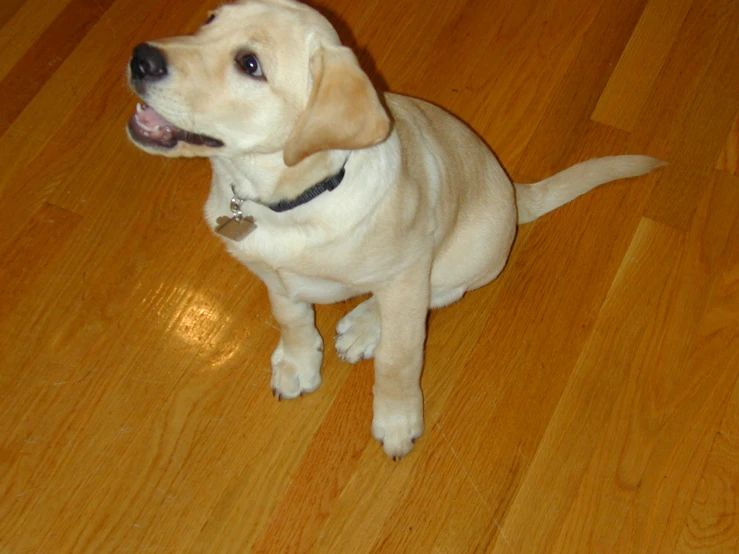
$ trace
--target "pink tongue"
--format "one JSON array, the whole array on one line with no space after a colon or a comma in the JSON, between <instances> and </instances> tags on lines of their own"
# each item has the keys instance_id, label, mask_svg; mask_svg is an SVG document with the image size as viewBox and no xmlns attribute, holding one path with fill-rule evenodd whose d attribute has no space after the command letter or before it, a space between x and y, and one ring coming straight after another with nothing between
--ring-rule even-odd
<instances>
[{"instance_id":1,"label":"pink tongue","mask_svg":"<svg viewBox=\"0 0 739 554\"><path fill-rule=\"evenodd\" d=\"M153 129L158 125L164 127L174 127L152 108L146 106L137 114L140 122L145 126Z\"/></svg>"}]
</instances>

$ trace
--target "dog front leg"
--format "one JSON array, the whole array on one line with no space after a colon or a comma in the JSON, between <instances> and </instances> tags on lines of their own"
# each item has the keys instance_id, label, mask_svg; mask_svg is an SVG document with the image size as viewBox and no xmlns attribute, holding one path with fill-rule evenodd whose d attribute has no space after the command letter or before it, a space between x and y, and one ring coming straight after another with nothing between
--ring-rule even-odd
<instances>
[{"instance_id":1,"label":"dog front leg","mask_svg":"<svg viewBox=\"0 0 739 554\"><path fill-rule=\"evenodd\" d=\"M430 270L418 269L405 275L387 288L375 293L379 307L381 330L380 341L375 353L375 375L372 432L374 437L381 443L386 454L394 460L400 459L412 450L414 441L423 433L423 398L420 385L430 289Z\"/></svg>"},{"instance_id":2,"label":"dog front leg","mask_svg":"<svg viewBox=\"0 0 739 554\"><path fill-rule=\"evenodd\" d=\"M279 399L290 399L298 397L304 393L316 390L321 384L321 367L323 355L323 341L315 326L315 316L313 306L308 303L292 301L281 295L269 290L269 295L273 314L280 327L281 334L279 342L271 357L272 373L271 384L274 395Z\"/></svg>"}]
</instances>

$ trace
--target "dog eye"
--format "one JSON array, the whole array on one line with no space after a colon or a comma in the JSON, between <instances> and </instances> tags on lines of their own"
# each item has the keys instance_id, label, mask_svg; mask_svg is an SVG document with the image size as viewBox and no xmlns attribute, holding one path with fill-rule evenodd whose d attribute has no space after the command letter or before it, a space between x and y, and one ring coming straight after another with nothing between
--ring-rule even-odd
<instances>
[{"instance_id":1,"label":"dog eye","mask_svg":"<svg viewBox=\"0 0 739 554\"><path fill-rule=\"evenodd\" d=\"M215 12L209 12L206 20L204 24L205 25L210 24L216 17L216 16Z\"/></svg>"},{"instance_id":2,"label":"dog eye","mask_svg":"<svg viewBox=\"0 0 739 554\"><path fill-rule=\"evenodd\" d=\"M237 56L235 61L241 70L248 75L255 78L265 78L264 73L263 73L259 62L255 54L241 54Z\"/></svg>"}]
</instances>

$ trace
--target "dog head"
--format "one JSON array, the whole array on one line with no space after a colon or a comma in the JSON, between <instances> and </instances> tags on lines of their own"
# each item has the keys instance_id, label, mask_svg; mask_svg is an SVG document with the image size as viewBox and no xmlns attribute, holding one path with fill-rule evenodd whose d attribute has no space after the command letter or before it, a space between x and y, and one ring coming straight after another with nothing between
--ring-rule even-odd
<instances>
[{"instance_id":1,"label":"dog head","mask_svg":"<svg viewBox=\"0 0 739 554\"><path fill-rule=\"evenodd\" d=\"M145 104L138 105L128 124L128 135L137 146L150 153L171 156L228 156L282 152L285 164L292 166L314 153L335 149L347 150L365 148L383 141L389 134L390 122L375 90L350 49L343 46L331 24L315 10L292 0L249 0L218 8L194 35L164 39L139 45L134 50L129 66L129 83Z\"/></svg>"}]
</instances>

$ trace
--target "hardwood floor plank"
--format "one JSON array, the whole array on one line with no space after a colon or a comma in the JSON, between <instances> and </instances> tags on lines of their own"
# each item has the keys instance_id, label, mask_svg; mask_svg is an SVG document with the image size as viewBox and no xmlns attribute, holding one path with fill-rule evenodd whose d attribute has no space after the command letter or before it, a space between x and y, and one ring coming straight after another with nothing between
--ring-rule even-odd
<instances>
[{"instance_id":1,"label":"hardwood floor plank","mask_svg":"<svg viewBox=\"0 0 739 554\"><path fill-rule=\"evenodd\" d=\"M9 0L5 2L0 7L0 28L2 28L16 13L21 7L24 4L25 0Z\"/></svg>"},{"instance_id":2,"label":"hardwood floor plank","mask_svg":"<svg viewBox=\"0 0 739 554\"><path fill-rule=\"evenodd\" d=\"M675 45L664 65L663 72L642 111L638 125L634 131L631 146L634 151L647 152L661 159L707 168L714 167L723 147L739 102L739 78L733 62L739 55L739 37L735 31L739 23L739 7L736 2L721 0L708 0L694 3L685 20ZM671 98L670 102L663 101L667 97Z\"/></svg>"},{"instance_id":3,"label":"hardwood floor plank","mask_svg":"<svg viewBox=\"0 0 739 554\"><path fill-rule=\"evenodd\" d=\"M112 4L113 0L71 0L39 38L33 46L29 48L0 82L0 95L4 100L0 114L0 138L4 134L13 122L84 37L91 27L95 25L104 14L106 9Z\"/></svg>"},{"instance_id":4,"label":"hardwood floor plank","mask_svg":"<svg viewBox=\"0 0 739 554\"><path fill-rule=\"evenodd\" d=\"M507 538L506 542L499 538L491 552L506 552L511 545L515 552L548 552L556 539L569 505L573 502L579 484L594 449L594 442L603 430L622 380L639 352L638 339L648 328L648 321L657 308L656 298L675 270L674 253L682 244L681 234L674 229L646 220L642 220L610 290L589 339L580 356L549 425L537 449L504 523L502 532ZM646 271L639 266L639 260L648 259L657 262ZM534 496L539 508L531 510Z\"/></svg>"},{"instance_id":5,"label":"hardwood floor plank","mask_svg":"<svg viewBox=\"0 0 739 554\"><path fill-rule=\"evenodd\" d=\"M560 88L568 87L567 76L581 49L601 4L597 2L576 1L571 4L572 10L562 11L558 2L537 2L531 3L515 3L501 10L501 20L493 29L493 39L467 79L444 104L470 124L477 130L494 150L508 171L514 174L524 174L539 180L538 161L520 163L532 138L538 135L540 124Z\"/></svg>"},{"instance_id":6,"label":"hardwood floor plank","mask_svg":"<svg viewBox=\"0 0 739 554\"><path fill-rule=\"evenodd\" d=\"M566 156L571 142L562 140L562 134L566 133L577 138L586 130L592 112L607 82L610 70L617 62L643 10L646 0L630 0L622 2L603 2L585 34L576 56L555 92L545 114L516 166L519 171L529 167L536 167L540 172L535 175L527 171L534 179L540 179L562 169L562 161Z\"/></svg>"},{"instance_id":7,"label":"hardwood floor plank","mask_svg":"<svg viewBox=\"0 0 739 554\"><path fill-rule=\"evenodd\" d=\"M649 0L596 106L591 117L595 121L627 131L632 131L653 87L667 56L675 43L680 29L694 0Z\"/></svg>"},{"instance_id":8,"label":"hardwood floor plank","mask_svg":"<svg viewBox=\"0 0 739 554\"><path fill-rule=\"evenodd\" d=\"M629 151L627 147L630 139L630 134L622 130L593 121L591 121L586 125L583 135L574 143L576 148L573 148L565 159L565 167L591 158L612 155L618 155ZM636 181L630 181L631 186L640 186ZM665 179L659 179L655 182L659 186ZM583 202L589 200L587 195L582 198Z\"/></svg>"},{"instance_id":9,"label":"hardwood floor plank","mask_svg":"<svg viewBox=\"0 0 739 554\"><path fill-rule=\"evenodd\" d=\"M78 549L95 552L101 544L128 547L143 541L145 546L170 544L180 518L168 519L166 525L156 522L161 508L187 519L206 510L220 487L203 488L211 479L199 471L194 481L186 476L193 463L197 468L200 455L225 461L242 452L238 447L219 454L196 446L212 433L219 437L211 443L216 450L243 439L243 433L234 433L241 423L255 420L256 414L246 414L242 421L243 405L261 406L260 418L268 411L260 401L269 399L257 391L269 390L262 371L242 372L241 365L251 357L259 366L267 364L266 358L248 356L249 351L267 351L260 344L273 341L273 330L265 319L262 333L254 325L250 341L235 330L241 327L221 304L212 302L207 285L193 279L191 285L197 292L193 308L188 294L179 302L181 315L168 316L165 306L175 300L168 293L152 320L148 309L140 309L140 319L133 329L117 331L123 336L120 344L108 338L95 349L91 360L83 362L96 368L90 391L68 389L67 398L76 391L74 409L61 423L79 430L83 437L94 430L76 449L60 448L63 454L48 486L39 475L34 478L48 504L51 493L60 512L54 519L36 519L46 525L28 538L64 536L64 542L41 543L41 551L51 550L56 543L63 552ZM243 303L230 303L233 309L254 312L255 295L262 297L258 287L242 296ZM79 475L79 482L71 489L52 487L65 474ZM216 294L227 289L223 280L207 274ZM167 344L161 345L161 332L154 332L163 324L173 332ZM84 508L95 509L88 522L81 522L74 515ZM143 354L126 352L128 342L146 344ZM51 421L59 421L64 410L49 402ZM179 541L197 533L198 528L178 532ZM201 341L220 344L217 350L203 348ZM221 318L206 317L214 308ZM220 484L218 465L211 468ZM105 391L101 397L90 396L93 391ZM196 504L190 500L194 491L198 491ZM142 333L151 337L151 342L142 339ZM12 482L18 484L20 475L16 475ZM96 410L94 406L105 406L106 410ZM253 379L261 381L261 387L256 386ZM276 430L262 437L267 440ZM31 421L40 417L30 413ZM189 449L199 453L194 458Z\"/></svg>"},{"instance_id":10,"label":"hardwood floor plank","mask_svg":"<svg viewBox=\"0 0 739 554\"><path fill-rule=\"evenodd\" d=\"M42 270L43 266L48 265L51 258L63 247L79 224L81 219L79 215L46 203L33 217L27 226L20 231L17 238L8 247L0 252L3 263L0 267L0 283L4 284L0 290L0 321L8 318L17 304L25 295Z\"/></svg>"},{"instance_id":11,"label":"hardwood floor plank","mask_svg":"<svg viewBox=\"0 0 739 554\"><path fill-rule=\"evenodd\" d=\"M673 250L674 268L658 300L652 321L635 344L636 356L625 368L624 383L607 424L602 432L556 546L556 552L591 552L612 548L625 526L634 531L627 534L633 542L621 543L621 551L655 551L659 544L662 551L669 552L674 542L675 522L679 523L686 503L673 495L694 489L717 422L717 406L723 406L737 376L730 362L710 367L696 367L691 361L691 352L701 340L701 323L726 254L737 246L731 228L739 223L735 187L718 181L706 191L682 250ZM664 475L674 475L680 489L665 484ZM726 217L714 218L717 211L727 210Z\"/></svg>"},{"instance_id":12,"label":"hardwood floor plank","mask_svg":"<svg viewBox=\"0 0 739 554\"><path fill-rule=\"evenodd\" d=\"M86 526L97 517L113 525L114 506L127 505L127 495L135 494L139 487L136 476L143 476L146 456L125 454L130 441L141 430L153 433L158 429L151 423L158 411L146 409L165 398L178 376L178 368L193 362L193 345L179 337L188 332L191 326L175 318L174 337L164 345L160 334L152 333L163 323L157 316L152 320L148 310L139 308L140 321L133 320L134 328L122 329L115 326L89 327L93 314L70 314L73 321L79 317L88 327L77 331L76 336L91 340L95 333L104 335L97 343L87 344L86 351L66 344L43 346L41 354L32 359L33 372L24 375L22 388L9 391L16 402L3 406L4 415L19 424L10 435L17 437L28 460L36 457L53 444L54 459L40 458L42 473L31 467L18 466L2 478L2 488L14 491L35 490L34 494L18 496L16 512L31 514L33 523L26 524L19 537L15 529L6 529L3 536L20 538L26 544L42 541L48 529L58 525L67 541ZM106 490L105 482L122 476L122 491L113 497L92 492ZM84 523L74 515L90 503L92 498L99 509ZM127 348L130 343L145 345L144 356ZM211 365L219 359L214 351L202 354ZM201 333L204 339L214 339L221 334L203 329ZM66 431L69 441L58 443L55 438ZM130 473L123 471L129 463L118 466L119 459L130 460ZM165 427L171 436L178 427ZM40 549L48 552L54 547L50 545ZM144 341L147 331L151 339ZM89 299L96 303L103 299ZM50 537L59 535L55 530ZM60 481L67 486L57 486Z\"/></svg>"},{"instance_id":13,"label":"hardwood floor plank","mask_svg":"<svg viewBox=\"0 0 739 554\"><path fill-rule=\"evenodd\" d=\"M345 391L337 397L328 415L323 421L301 463L294 473L291 484L272 513L269 522L253 546L255 552L307 552L314 544L328 515L320 506L331 506L341 493L356 468L357 464L369 442L366 423L371 420L371 401L370 394L373 374L369 363L362 368L352 372ZM245 549L253 547L248 543L243 545ZM381 453L376 450L375 456L380 457ZM340 459L339 463L329 461Z\"/></svg>"},{"instance_id":14,"label":"hardwood floor plank","mask_svg":"<svg viewBox=\"0 0 739 554\"><path fill-rule=\"evenodd\" d=\"M717 181L715 200L731 200L730 206L721 205L718 213L710 214L711 218L720 218L720 214L734 213L733 228L715 221L708 225L716 229L726 227L730 238L724 250L721 240L715 245L705 241L705 257L722 273L714 283L708 306L702 318L694 348L687 363L689 369L685 374L692 374L695 382L702 381L697 396L713 385L717 394L702 406L696 416L697 425L673 431L687 444L684 449L676 448L675 467L686 466L686 472L667 473L668 479L659 473L643 483L640 494L647 498L675 499L669 508L661 502L654 508L648 503L636 503L621 532L616 545L618 552L643 551L666 553L673 552L686 522L694 492L719 423L726 412L726 399L730 394L737 377L737 331L739 323L736 308L736 272L739 250L736 246L737 226L736 215L736 179L724 178ZM703 523L710 526L711 519L707 518ZM701 443L697 449L690 448ZM688 462L687 458L698 458ZM693 391L684 391L688 395Z\"/></svg>"},{"instance_id":15,"label":"hardwood floor plank","mask_svg":"<svg viewBox=\"0 0 739 554\"><path fill-rule=\"evenodd\" d=\"M64 9L70 0L25 0L21 3L20 8L4 26L0 26L0 50L4 53L0 60L0 82L4 79L17 63L33 45Z\"/></svg>"},{"instance_id":16,"label":"hardwood floor plank","mask_svg":"<svg viewBox=\"0 0 739 554\"><path fill-rule=\"evenodd\" d=\"M445 545L474 544L486 538L477 534L477 527L468 525L467 515L472 514L475 519L489 520L489 509L466 470L455 458L441 428L435 422L428 424L423 439L430 456L411 458L409 464L384 465L374 443L365 451L363 469L355 474L332 509L321 536L311 552L394 552L421 549L444 551ZM370 471L376 476L370 479Z\"/></svg>"},{"instance_id":17,"label":"hardwood floor plank","mask_svg":"<svg viewBox=\"0 0 739 554\"><path fill-rule=\"evenodd\" d=\"M733 174L734 175L739 175L739 112L737 112L723 148L716 163L716 169L722 170Z\"/></svg>"},{"instance_id":18,"label":"hardwood floor plank","mask_svg":"<svg viewBox=\"0 0 739 554\"><path fill-rule=\"evenodd\" d=\"M666 175L657 182L650 192L644 211L645 216L665 224L687 231L691 226L696 210L715 176L715 170L704 168L696 169L690 166L681 164L672 164L660 170Z\"/></svg>"},{"instance_id":19,"label":"hardwood floor plank","mask_svg":"<svg viewBox=\"0 0 739 554\"><path fill-rule=\"evenodd\" d=\"M686 524L682 531L675 552L683 554L698 552L720 554L726 552L736 552L739 547L739 513L737 509L737 499L739 488L739 413L739 384L735 388L724 419L716 433L709 458L701 476L688 516ZM728 347L733 347L735 352L739 350L735 342ZM733 359L733 365L739 364L739 359ZM732 315L737 318L737 312Z\"/></svg>"},{"instance_id":20,"label":"hardwood floor plank","mask_svg":"<svg viewBox=\"0 0 739 554\"><path fill-rule=\"evenodd\" d=\"M360 47L360 60L365 61L364 68L379 74L375 82L381 90L392 90L398 92L403 89L408 82L411 86L418 85L417 77L425 64L439 58L437 51L439 45L435 39L449 30L473 2L463 0L459 2L429 3L412 19L406 17L409 9L413 10L417 4L375 2L366 7L363 3L351 3L342 13L345 19L346 34L356 41ZM413 49L407 49L402 46L408 39L418 46ZM388 20L398 22L391 26L385 24ZM373 12L378 17L366 17Z\"/></svg>"},{"instance_id":21,"label":"hardwood floor plank","mask_svg":"<svg viewBox=\"0 0 739 554\"><path fill-rule=\"evenodd\" d=\"M472 551L478 550L494 539L499 529L498 521L502 516L502 508L490 503L488 484L475 475L474 468L464 459L458 443L451 435L452 429L437 419L428 422L428 456L418 462L391 510L382 514L384 523L370 551L376 553L411 551L443 551L459 541ZM515 480L517 474L515 460L512 465L504 459L504 467L512 470L505 482L494 485L508 491ZM498 462L491 458L490 463Z\"/></svg>"}]
</instances>

